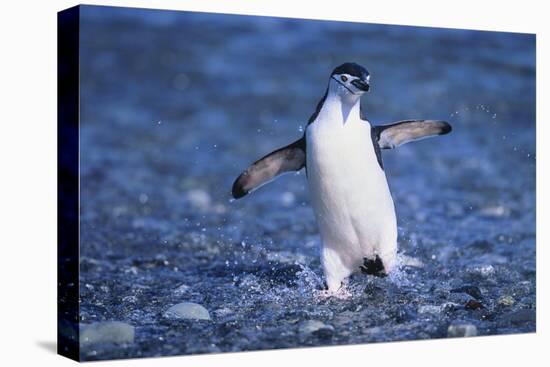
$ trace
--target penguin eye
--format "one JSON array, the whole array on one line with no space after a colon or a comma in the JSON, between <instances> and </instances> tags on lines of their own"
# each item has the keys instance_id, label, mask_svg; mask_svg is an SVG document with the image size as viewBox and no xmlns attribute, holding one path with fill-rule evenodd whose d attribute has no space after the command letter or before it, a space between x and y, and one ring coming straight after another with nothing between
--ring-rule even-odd
<instances>
[{"instance_id":1,"label":"penguin eye","mask_svg":"<svg viewBox=\"0 0 550 367\"><path fill-rule=\"evenodd\" d=\"M343 75L340 77L343 82L345 82L349 79L344 75Z\"/></svg>"}]
</instances>

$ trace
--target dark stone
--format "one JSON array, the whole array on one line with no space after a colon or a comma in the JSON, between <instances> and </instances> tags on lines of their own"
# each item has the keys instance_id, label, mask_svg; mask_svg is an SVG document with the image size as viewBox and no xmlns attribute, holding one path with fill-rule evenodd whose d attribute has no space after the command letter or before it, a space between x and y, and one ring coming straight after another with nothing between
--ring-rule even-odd
<instances>
[{"instance_id":1,"label":"dark stone","mask_svg":"<svg viewBox=\"0 0 550 367\"><path fill-rule=\"evenodd\" d=\"M482 298L482 294L480 289L476 286L472 285L466 285L461 287L455 288L450 291L452 293L465 293L475 298L476 299L480 299Z\"/></svg>"},{"instance_id":2,"label":"dark stone","mask_svg":"<svg viewBox=\"0 0 550 367\"><path fill-rule=\"evenodd\" d=\"M331 338L334 334L334 330L330 328L322 328L311 333L314 335L322 339L327 339Z\"/></svg>"},{"instance_id":3,"label":"dark stone","mask_svg":"<svg viewBox=\"0 0 550 367\"><path fill-rule=\"evenodd\" d=\"M477 310L485 307L483 305L480 301L472 299L473 300L469 300L465 305L465 309L470 310Z\"/></svg>"}]
</instances>

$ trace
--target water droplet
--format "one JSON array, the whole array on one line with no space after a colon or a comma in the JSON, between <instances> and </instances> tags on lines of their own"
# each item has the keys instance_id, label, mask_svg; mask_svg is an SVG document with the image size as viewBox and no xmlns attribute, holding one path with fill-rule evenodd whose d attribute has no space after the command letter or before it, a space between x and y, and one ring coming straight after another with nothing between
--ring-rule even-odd
<instances>
[{"instance_id":1,"label":"water droplet","mask_svg":"<svg viewBox=\"0 0 550 367\"><path fill-rule=\"evenodd\" d=\"M141 204L146 204L148 201L148 195L144 193L141 193L139 196L139 200Z\"/></svg>"}]
</instances>

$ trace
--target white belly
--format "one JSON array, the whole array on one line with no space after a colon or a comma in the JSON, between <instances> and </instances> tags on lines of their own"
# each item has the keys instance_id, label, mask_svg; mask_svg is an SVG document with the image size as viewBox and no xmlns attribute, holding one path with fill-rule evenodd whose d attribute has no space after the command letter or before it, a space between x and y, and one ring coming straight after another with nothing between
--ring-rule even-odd
<instances>
[{"instance_id":1,"label":"white belly","mask_svg":"<svg viewBox=\"0 0 550 367\"><path fill-rule=\"evenodd\" d=\"M397 238L396 216L393 202L384 171L379 166L372 143L369 123L359 119L354 120L350 118L345 124L331 121L317 121L307 127L307 172L312 204L315 212L322 240L321 258L329 289L337 289L343 279L359 269L364 257L372 259L378 256L382 259L386 271L390 271L395 262Z\"/></svg>"}]
</instances>

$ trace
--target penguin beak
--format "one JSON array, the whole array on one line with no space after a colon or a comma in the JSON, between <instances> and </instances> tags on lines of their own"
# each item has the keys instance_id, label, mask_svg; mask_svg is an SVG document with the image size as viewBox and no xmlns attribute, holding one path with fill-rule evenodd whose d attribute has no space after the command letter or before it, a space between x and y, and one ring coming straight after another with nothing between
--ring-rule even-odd
<instances>
[{"instance_id":1,"label":"penguin beak","mask_svg":"<svg viewBox=\"0 0 550 367\"><path fill-rule=\"evenodd\" d=\"M353 85L358 89L362 91L367 92L368 91L370 87L368 83L368 82L365 81L360 79L356 79L351 82L352 86Z\"/></svg>"}]
</instances>

